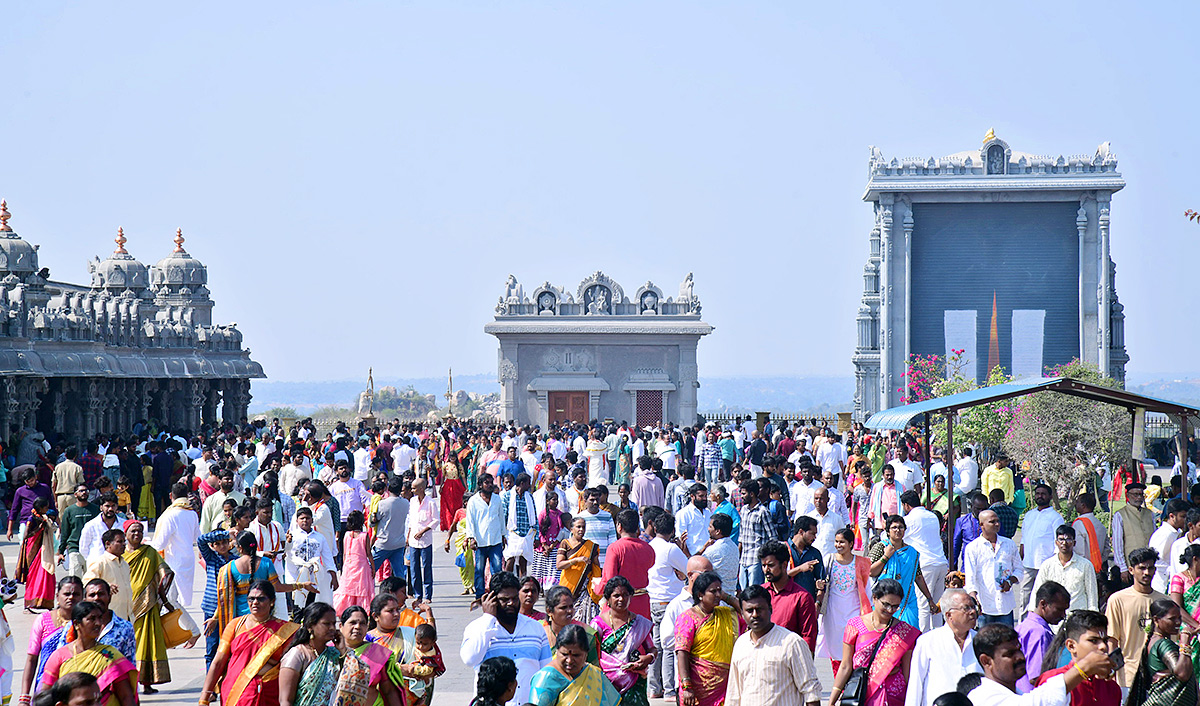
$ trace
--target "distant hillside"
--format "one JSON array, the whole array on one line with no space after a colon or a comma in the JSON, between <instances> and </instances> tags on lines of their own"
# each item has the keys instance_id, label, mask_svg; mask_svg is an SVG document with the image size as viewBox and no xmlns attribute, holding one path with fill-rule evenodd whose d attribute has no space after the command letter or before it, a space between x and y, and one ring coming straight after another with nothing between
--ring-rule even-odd
<instances>
[{"instance_id":1,"label":"distant hillside","mask_svg":"<svg viewBox=\"0 0 1200 706\"><path fill-rule=\"evenodd\" d=\"M767 411L782 413L801 413L827 414L851 410L854 390L853 377L748 377L702 377L698 397L700 411L734 414ZM253 400L250 411L257 413L274 407L292 407L303 415L324 407L351 407L365 386L365 380L305 382L258 381L252 383ZM440 405L447 383L445 378L379 378L375 380L376 391L387 385L402 390L410 386L418 393L436 395ZM494 373L454 376L454 389L483 394L499 392L499 387Z\"/></svg>"},{"instance_id":2,"label":"distant hillside","mask_svg":"<svg viewBox=\"0 0 1200 706\"><path fill-rule=\"evenodd\" d=\"M1139 379L1131 375L1127 380L1127 389L1136 393L1182 403L1200 406L1200 374L1192 373L1173 378L1166 377L1150 380Z\"/></svg>"}]
</instances>

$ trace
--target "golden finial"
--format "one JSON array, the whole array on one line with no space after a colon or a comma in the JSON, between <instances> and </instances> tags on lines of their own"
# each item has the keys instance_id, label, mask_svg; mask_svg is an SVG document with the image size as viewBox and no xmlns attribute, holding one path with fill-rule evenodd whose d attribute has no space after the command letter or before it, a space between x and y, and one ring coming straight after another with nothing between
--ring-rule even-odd
<instances>
[{"instance_id":1,"label":"golden finial","mask_svg":"<svg viewBox=\"0 0 1200 706\"><path fill-rule=\"evenodd\" d=\"M175 236L174 241L176 245L174 252L184 252L183 245L185 239L182 235L182 231L181 228L177 228L177 231Z\"/></svg>"},{"instance_id":2,"label":"golden finial","mask_svg":"<svg viewBox=\"0 0 1200 706\"><path fill-rule=\"evenodd\" d=\"M0 200L0 232L12 232L12 228L7 224L11 216L7 208L6 200Z\"/></svg>"},{"instance_id":3,"label":"golden finial","mask_svg":"<svg viewBox=\"0 0 1200 706\"><path fill-rule=\"evenodd\" d=\"M996 138L995 137L994 128L990 128L983 139L984 144Z\"/></svg>"},{"instance_id":4,"label":"golden finial","mask_svg":"<svg viewBox=\"0 0 1200 706\"><path fill-rule=\"evenodd\" d=\"M123 233L123 228L119 226L117 237L114 239L117 244L117 248L114 252L114 254L128 254L124 246L127 241Z\"/></svg>"}]
</instances>

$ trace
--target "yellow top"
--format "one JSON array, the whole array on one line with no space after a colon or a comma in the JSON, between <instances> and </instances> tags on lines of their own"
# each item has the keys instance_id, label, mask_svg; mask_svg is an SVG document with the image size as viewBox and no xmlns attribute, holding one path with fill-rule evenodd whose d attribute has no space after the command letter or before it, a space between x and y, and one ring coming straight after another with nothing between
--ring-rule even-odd
<instances>
[{"instance_id":1,"label":"yellow top","mask_svg":"<svg viewBox=\"0 0 1200 706\"><path fill-rule=\"evenodd\" d=\"M1014 480L1011 468L1000 468L993 464L984 470L981 480L982 490L985 496L989 496L992 489L999 488L1005 492L1005 503L1012 503L1014 498Z\"/></svg>"}]
</instances>

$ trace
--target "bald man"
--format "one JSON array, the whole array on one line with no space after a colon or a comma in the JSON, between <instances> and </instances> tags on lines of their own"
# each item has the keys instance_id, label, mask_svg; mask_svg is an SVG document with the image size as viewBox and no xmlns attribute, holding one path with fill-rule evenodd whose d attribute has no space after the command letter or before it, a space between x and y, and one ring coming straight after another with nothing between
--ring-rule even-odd
<instances>
[{"instance_id":1,"label":"bald man","mask_svg":"<svg viewBox=\"0 0 1200 706\"><path fill-rule=\"evenodd\" d=\"M655 661L662 664L662 682L664 686L664 697L674 702L678 686L675 672L674 633L676 618L695 604L691 594L692 585L696 577L705 572L714 570L711 561L702 555L696 555L689 558L686 565L686 583L679 595L669 603L664 613L660 628L660 636L662 652ZM651 698L658 698L652 694Z\"/></svg>"},{"instance_id":2,"label":"bald man","mask_svg":"<svg viewBox=\"0 0 1200 706\"><path fill-rule=\"evenodd\" d=\"M981 535L967 545L964 551L963 568L965 575L965 589L977 600L979 607L979 625L998 623L1013 626L1016 597L1012 588L1018 584L1022 565L1015 543L1011 539L1000 535L1000 519L993 510L984 510L979 516Z\"/></svg>"}]
</instances>

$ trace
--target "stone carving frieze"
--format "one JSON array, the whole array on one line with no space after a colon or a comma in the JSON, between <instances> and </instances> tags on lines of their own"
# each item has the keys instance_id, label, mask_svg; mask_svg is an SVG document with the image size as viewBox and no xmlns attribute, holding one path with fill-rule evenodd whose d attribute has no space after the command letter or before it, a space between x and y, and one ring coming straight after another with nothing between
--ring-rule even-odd
<instances>
[{"instance_id":1,"label":"stone carving frieze","mask_svg":"<svg viewBox=\"0 0 1200 706\"><path fill-rule=\"evenodd\" d=\"M596 372L596 361L594 352L589 347L552 347L543 354L540 369L544 372Z\"/></svg>"}]
</instances>

